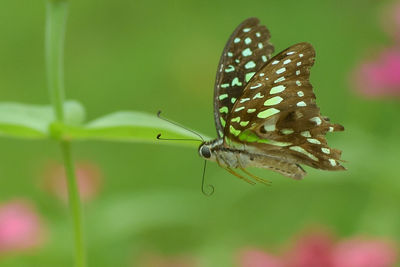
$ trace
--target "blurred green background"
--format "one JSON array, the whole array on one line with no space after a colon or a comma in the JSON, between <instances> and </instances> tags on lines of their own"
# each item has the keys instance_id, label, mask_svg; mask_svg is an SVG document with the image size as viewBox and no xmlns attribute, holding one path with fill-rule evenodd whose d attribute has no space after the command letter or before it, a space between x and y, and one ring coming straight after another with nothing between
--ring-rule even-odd
<instances>
[{"instance_id":1,"label":"blurred green background","mask_svg":"<svg viewBox=\"0 0 400 267\"><path fill-rule=\"evenodd\" d=\"M392 2L367 0L305 1L127 1L123 0L103 1L88 0L70 2L65 51L65 78L67 99L77 99L86 105L88 120L118 110L137 110L154 114L160 109L170 118L210 136L216 136L213 119L213 86L219 57L227 39L236 26L246 18L256 16L270 29L276 52L302 41L311 42L317 51L316 63L311 72L311 79L322 114L345 126L345 132L328 135L330 146L342 149L347 172L325 172L305 167L309 175L302 181L295 181L265 170L253 170L256 174L274 181L270 189L262 185L250 186L224 171L215 164L208 164L206 179L216 187L213 197L204 197L200 191L202 163L195 148L128 143L78 142L72 146L75 161L90 161L101 169L103 180L101 191L93 200L85 204L85 221L89 266L138 266L143 255L153 254L170 256L185 255L196 259L200 266L234 266L237 252L243 247L252 246L273 250L285 244L304 229L317 225L330 229L340 237L366 235L400 241L399 119L400 103L393 100L365 99L351 87L351 73L360 61L374 52L374 48L390 45L391 40L383 31L379 22L380 11ZM68 211L62 201L58 201L39 186L46 165L51 160L61 161L59 148L54 141L30 141L1 138L0 143L0 202L20 197L32 200L49 230L47 243L37 251L0 258L0 266L72 266L72 238ZM0 9L0 100L39 104L49 104L44 65L44 39L45 1L3 0Z\"/></svg>"}]
</instances>

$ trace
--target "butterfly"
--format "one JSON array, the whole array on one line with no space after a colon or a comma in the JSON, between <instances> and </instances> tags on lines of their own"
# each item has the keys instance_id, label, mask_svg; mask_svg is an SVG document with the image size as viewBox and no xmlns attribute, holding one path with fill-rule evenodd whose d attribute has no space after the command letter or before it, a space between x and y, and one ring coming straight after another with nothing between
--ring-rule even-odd
<instances>
[{"instance_id":1,"label":"butterfly","mask_svg":"<svg viewBox=\"0 0 400 267\"><path fill-rule=\"evenodd\" d=\"M271 170L294 179L301 179L307 174L300 164L307 165L317 169L334 171L346 169L340 163L341 151L328 146L325 136L327 132L343 131L344 127L339 124L332 124L328 117L322 116L316 103L316 98L309 80L310 69L314 63L315 51L311 44L304 42L293 45L273 57L274 47L269 43L270 33L265 26L259 24L258 18L249 18L240 24L231 35L224 49L218 65L214 93L214 119L218 137L215 140L204 142L199 146L198 152L204 159L214 161L220 166L239 178L251 184L259 181L268 185L268 181L252 174L245 169L249 167L257 167ZM238 173L239 169L252 178L248 178Z\"/></svg>"}]
</instances>

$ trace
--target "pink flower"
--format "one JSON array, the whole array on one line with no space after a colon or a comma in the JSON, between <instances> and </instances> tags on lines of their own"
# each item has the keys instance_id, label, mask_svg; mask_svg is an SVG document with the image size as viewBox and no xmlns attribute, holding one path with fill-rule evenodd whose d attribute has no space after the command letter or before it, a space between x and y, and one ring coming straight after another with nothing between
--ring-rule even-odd
<instances>
[{"instance_id":1,"label":"pink flower","mask_svg":"<svg viewBox=\"0 0 400 267\"><path fill-rule=\"evenodd\" d=\"M365 96L374 98L377 97L400 97L400 49L398 48L400 43L400 4L398 3L393 6L390 6L384 14L382 21L385 29L391 36L393 39L394 46L382 49L378 49L374 48L374 51L379 51L376 55L369 59L364 60L356 69L353 76L353 83L359 92Z\"/></svg>"},{"instance_id":2,"label":"pink flower","mask_svg":"<svg viewBox=\"0 0 400 267\"><path fill-rule=\"evenodd\" d=\"M343 242L339 244L335 249L334 256L334 260L335 266L348 267L383 267L392 266L396 261L396 251L393 244L379 240L364 240L359 238L357 239L351 239Z\"/></svg>"},{"instance_id":3,"label":"pink flower","mask_svg":"<svg viewBox=\"0 0 400 267\"><path fill-rule=\"evenodd\" d=\"M332 256L333 242L330 236L326 232L322 232L322 231L309 234L303 236L296 242L294 248L286 255L287 261L287 265L291 267L329 267L333 267L333 258Z\"/></svg>"},{"instance_id":4,"label":"pink flower","mask_svg":"<svg viewBox=\"0 0 400 267\"><path fill-rule=\"evenodd\" d=\"M328 233L318 232L304 235L296 241L294 245L288 252L284 253L280 256L276 256L259 250L244 250L240 255L239 266L246 267L393 267L396 262L396 251L393 244L386 241L374 239L365 239L355 238L335 243Z\"/></svg>"},{"instance_id":5,"label":"pink flower","mask_svg":"<svg viewBox=\"0 0 400 267\"><path fill-rule=\"evenodd\" d=\"M101 172L98 166L92 163L86 162L81 162L76 164L76 177L81 199L85 202L92 200L98 193L100 189L102 177ZM44 176L44 185L47 190L55 195L62 200L66 202L68 198L68 194L67 187L65 170L62 164L56 163L50 163L46 168Z\"/></svg>"},{"instance_id":6,"label":"pink flower","mask_svg":"<svg viewBox=\"0 0 400 267\"><path fill-rule=\"evenodd\" d=\"M10 202L1 204L0 207L0 253L2 254L8 252L29 250L38 247L43 244L45 233L44 227L39 216L32 206L27 201L19 200L15 200Z\"/></svg>"},{"instance_id":7,"label":"pink flower","mask_svg":"<svg viewBox=\"0 0 400 267\"><path fill-rule=\"evenodd\" d=\"M362 63L355 72L355 82L356 86L361 93L369 97L389 97L393 96L400 97L400 50L396 48L393 48L384 50L378 55L376 59Z\"/></svg>"},{"instance_id":8,"label":"pink flower","mask_svg":"<svg viewBox=\"0 0 400 267\"><path fill-rule=\"evenodd\" d=\"M239 258L239 266L248 267L284 267L284 264L282 260L278 257L260 250L258 249L245 249L240 253Z\"/></svg>"}]
</instances>

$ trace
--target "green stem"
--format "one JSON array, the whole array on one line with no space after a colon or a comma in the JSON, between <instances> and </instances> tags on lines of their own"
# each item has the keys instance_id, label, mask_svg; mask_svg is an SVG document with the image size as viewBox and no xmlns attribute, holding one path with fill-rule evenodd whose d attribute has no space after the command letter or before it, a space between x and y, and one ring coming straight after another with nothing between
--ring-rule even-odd
<instances>
[{"instance_id":1,"label":"green stem","mask_svg":"<svg viewBox=\"0 0 400 267\"><path fill-rule=\"evenodd\" d=\"M62 1L48 0L47 5L45 41L45 56L46 62L47 82L52 104L54 108L57 122L63 122L64 118L63 105L64 100L63 71L63 60L64 42L66 23L68 4L67 0Z\"/></svg>"},{"instance_id":2,"label":"green stem","mask_svg":"<svg viewBox=\"0 0 400 267\"><path fill-rule=\"evenodd\" d=\"M45 44L46 69L48 86L52 104L54 109L56 122L64 123L64 112L63 108L64 98L63 63L64 43L68 4L67 0L48 0L47 5ZM82 214L79 194L71 152L70 141L60 140L60 142L65 168L68 188L69 204L71 214L73 221L75 248L75 267L85 267L86 265L84 240L83 235Z\"/></svg>"},{"instance_id":3,"label":"green stem","mask_svg":"<svg viewBox=\"0 0 400 267\"><path fill-rule=\"evenodd\" d=\"M75 173L74 165L72 159L70 146L70 142L66 141L61 141L61 148L63 155L66 172L68 189L69 203L70 208L73 219L74 230L75 250L75 263L76 267L82 267L86 266L85 261L85 250L83 234L82 216L80 215L82 214L79 194L76 180Z\"/></svg>"}]
</instances>

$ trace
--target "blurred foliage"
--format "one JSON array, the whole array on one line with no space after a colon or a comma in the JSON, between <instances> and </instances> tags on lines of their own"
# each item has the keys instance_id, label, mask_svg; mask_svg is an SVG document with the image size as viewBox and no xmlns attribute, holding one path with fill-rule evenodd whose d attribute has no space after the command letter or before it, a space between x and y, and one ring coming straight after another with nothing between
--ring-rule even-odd
<instances>
[{"instance_id":1,"label":"blurred foliage","mask_svg":"<svg viewBox=\"0 0 400 267\"><path fill-rule=\"evenodd\" d=\"M298 42L307 41L313 44L317 52L316 63L312 70L311 78L322 114L345 126L345 132L327 136L331 145L342 150L348 171L332 173L307 168L309 175L302 181L294 181L264 170L253 170L257 174L273 181L273 187L250 186L211 163L207 166L207 180L217 188L213 197L204 197L200 190L202 163L195 148L190 148L132 143L77 142L73 147L76 160L89 160L98 164L105 174L104 189L96 199L85 206L85 219L90 266L135 266L135 260L148 252L169 255L187 254L197 259L201 266L233 266L236 252L243 246L251 245L270 248L283 244L304 228L322 225L345 237L356 234L378 236L400 241L400 180L398 169L400 145L398 116L400 112L400 103L393 100L366 100L355 93L349 85L352 69L374 48L391 43L380 28L378 20L379 12L391 2L370 0L326 1L243 1L90 1L71 1L66 40L65 71L67 97L84 103L89 121L117 110L136 110L154 114L161 108L167 117L215 137L212 105L213 87L216 68L223 46L234 27L247 17L256 16L270 29L276 52ZM39 250L21 255L6 256L0 259L1 266L72 266L72 239L68 214L64 204L56 201L38 186L42 166L50 159L60 159L58 148L53 141L41 140L33 142L2 138L0 142L0 200L5 201L15 197L25 197L33 200L49 227L49 242ZM45 105L49 102L44 77L44 2L26 0L18 1L4 0L0 12L0 101Z\"/></svg>"}]
</instances>

